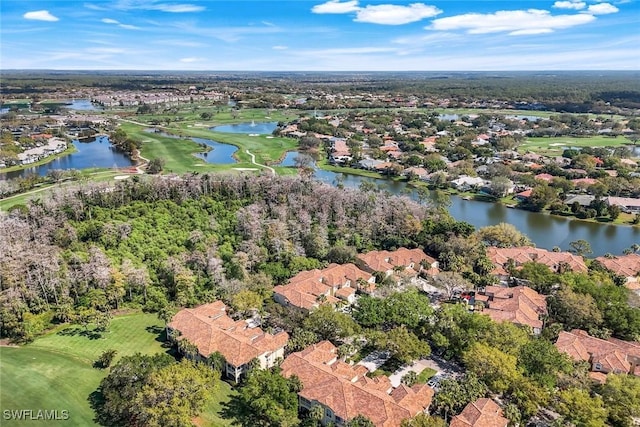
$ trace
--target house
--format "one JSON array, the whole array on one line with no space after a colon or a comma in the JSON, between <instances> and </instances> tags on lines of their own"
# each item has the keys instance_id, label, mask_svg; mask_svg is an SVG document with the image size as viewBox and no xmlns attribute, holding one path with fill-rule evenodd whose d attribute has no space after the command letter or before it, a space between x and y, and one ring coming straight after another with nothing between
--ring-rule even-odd
<instances>
[{"instance_id":1,"label":"house","mask_svg":"<svg viewBox=\"0 0 640 427\"><path fill-rule=\"evenodd\" d=\"M506 288L495 286L488 286L482 291L475 294L475 301L483 301L486 307L480 312L489 316L493 320L497 322L508 321L513 323L530 327L535 334L539 334L542 330L543 324L541 317L547 314L547 309L546 298L527 286L519 286L511 288Z\"/></svg>"},{"instance_id":2,"label":"house","mask_svg":"<svg viewBox=\"0 0 640 427\"><path fill-rule=\"evenodd\" d=\"M606 268L616 274L625 277L627 281L626 286L627 287L632 290L640 290L640 254L629 254L629 255L610 257L606 257L602 256L595 259L602 264Z\"/></svg>"},{"instance_id":3,"label":"house","mask_svg":"<svg viewBox=\"0 0 640 427\"><path fill-rule=\"evenodd\" d=\"M557 349L571 357L574 361L579 362L583 361L589 363L592 373L607 374L611 373L620 374L629 374L640 376L640 342L633 342L610 338L606 340L590 336L586 331L575 329L569 332L561 331L555 344ZM602 375L591 375L594 379L598 380L602 379Z\"/></svg>"},{"instance_id":4,"label":"house","mask_svg":"<svg viewBox=\"0 0 640 427\"><path fill-rule=\"evenodd\" d=\"M475 188L481 187L489 184L489 181L479 177L471 177L466 175L462 175L457 179L451 181L451 185L455 188L462 191L466 191Z\"/></svg>"},{"instance_id":5,"label":"house","mask_svg":"<svg viewBox=\"0 0 640 427\"><path fill-rule=\"evenodd\" d=\"M486 398L481 398L468 404L459 415L453 417L450 423L450 427L505 427L509 424L509 420L503 416L502 410L493 400Z\"/></svg>"},{"instance_id":6,"label":"house","mask_svg":"<svg viewBox=\"0 0 640 427\"><path fill-rule=\"evenodd\" d=\"M281 374L288 378L296 374L303 386L298 395L301 410L307 411L317 406L323 407L323 416L321 423L325 426L331 423L337 426L344 426L346 422L361 414L369 419L378 427L399 427L403 419L413 417L429 408L434 394L434 390L424 384L408 387L402 384L394 389L388 377L382 376L371 378L366 376L367 368L360 365L351 365L339 360L337 348L328 341L323 341L307 348L300 352L293 353L287 357L281 365Z\"/></svg>"},{"instance_id":7,"label":"house","mask_svg":"<svg viewBox=\"0 0 640 427\"><path fill-rule=\"evenodd\" d=\"M367 253L358 255L356 262L360 268L371 273L378 272L384 273L387 277L397 272L414 276L426 269L426 274L434 276L439 273L438 266L438 262L433 258L427 255L420 248L410 249L402 247L395 251L371 251Z\"/></svg>"},{"instance_id":8,"label":"house","mask_svg":"<svg viewBox=\"0 0 640 427\"><path fill-rule=\"evenodd\" d=\"M322 270L317 269L301 272L291 278L287 284L274 287L274 299L279 303L285 306L293 306L305 310L310 311L322 304L328 304L337 305L341 300L349 305L354 303L356 290L368 292L375 290L375 277L371 274L362 270L352 263L342 265L332 264Z\"/></svg>"},{"instance_id":9,"label":"house","mask_svg":"<svg viewBox=\"0 0 640 427\"><path fill-rule=\"evenodd\" d=\"M582 257L573 254L568 252L554 252L543 249L532 247L518 247L508 248L488 247L486 251L488 257L495 267L492 273L502 279L507 280L510 276L508 269L510 265L516 268L520 267L527 262L535 262L547 265L552 271L557 272L563 271L567 269L577 272L587 272L587 267Z\"/></svg>"},{"instance_id":10,"label":"house","mask_svg":"<svg viewBox=\"0 0 640 427\"><path fill-rule=\"evenodd\" d=\"M289 338L288 334L282 330L274 335L263 332L261 328L253 326L250 321L240 320L236 321L227 316L225 304L220 301L216 302L199 306L194 308L187 308L179 311L167 326L167 336L175 336L176 341L186 339L197 347L198 357L204 359L216 352L220 353L225 359L225 365L223 374L237 382L254 359L258 361L260 368L265 369L274 366L277 360L284 357L284 350Z\"/></svg>"},{"instance_id":11,"label":"house","mask_svg":"<svg viewBox=\"0 0 640 427\"><path fill-rule=\"evenodd\" d=\"M565 199L564 203L569 206L573 205L575 203L583 207L588 207L595 198L595 196L589 195L570 195Z\"/></svg>"},{"instance_id":12,"label":"house","mask_svg":"<svg viewBox=\"0 0 640 427\"><path fill-rule=\"evenodd\" d=\"M605 199L608 205L618 205L624 212L640 213L640 199L636 198L616 197L610 196Z\"/></svg>"},{"instance_id":13,"label":"house","mask_svg":"<svg viewBox=\"0 0 640 427\"><path fill-rule=\"evenodd\" d=\"M515 197L517 200L522 201L527 200L531 195L533 190L532 189L529 189L525 190L516 194Z\"/></svg>"},{"instance_id":14,"label":"house","mask_svg":"<svg viewBox=\"0 0 640 427\"><path fill-rule=\"evenodd\" d=\"M537 180L548 182L552 182L555 177L556 176L551 175L547 173L541 173L543 174L538 174L533 177Z\"/></svg>"}]
</instances>

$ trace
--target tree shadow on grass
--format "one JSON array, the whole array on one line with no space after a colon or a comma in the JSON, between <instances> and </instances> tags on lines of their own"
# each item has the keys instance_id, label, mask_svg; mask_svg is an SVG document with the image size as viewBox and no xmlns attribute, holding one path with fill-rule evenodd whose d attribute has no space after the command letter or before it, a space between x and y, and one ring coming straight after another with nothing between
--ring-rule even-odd
<instances>
[{"instance_id":1,"label":"tree shadow on grass","mask_svg":"<svg viewBox=\"0 0 640 427\"><path fill-rule=\"evenodd\" d=\"M66 328L58 332L57 331L57 335L66 336L80 336L85 337L91 340L95 340L103 338L103 333L102 331L83 329L79 327L69 327L71 328Z\"/></svg>"},{"instance_id":2,"label":"tree shadow on grass","mask_svg":"<svg viewBox=\"0 0 640 427\"><path fill-rule=\"evenodd\" d=\"M103 409L105 404L105 400L103 395L99 389L94 391L89 395L88 399L90 406L93 409L95 416L93 421L102 426L110 426L115 424L110 423L108 418L103 415Z\"/></svg>"},{"instance_id":3,"label":"tree shadow on grass","mask_svg":"<svg viewBox=\"0 0 640 427\"><path fill-rule=\"evenodd\" d=\"M222 408L219 412L219 414L223 419L232 421L232 425L246 426L250 426L254 425L249 413L245 405L239 396L233 395L228 402L222 402Z\"/></svg>"}]
</instances>

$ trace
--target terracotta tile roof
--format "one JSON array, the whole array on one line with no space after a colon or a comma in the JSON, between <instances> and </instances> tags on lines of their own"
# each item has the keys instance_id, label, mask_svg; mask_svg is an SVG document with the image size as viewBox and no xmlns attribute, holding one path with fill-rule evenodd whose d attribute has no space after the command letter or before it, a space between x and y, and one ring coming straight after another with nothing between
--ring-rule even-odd
<instances>
[{"instance_id":1,"label":"terracotta tile roof","mask_svg":"<svg viewBox=\"0 0 640 427\"><path fill-rule=\"evenodd\" d=\"M602 384L606 383L607 377L607 375L601 372L589 372L588 376L594 381L598 383Z\"/></svg>"},{"instance_id":2,"label":"terracotta tile roof","mask_svg":"<svg viewBox=\"0 0 640 427\"><path fill-rule=\"evenodd\" d=\"M493 286L487 286L482 293L489 298L485 303L489 306L481 312L488 315L495 321L509 321L513 323L531 326L533 328L542 328L543 324L539 317L547 312L546 298L527 286L519 286L511 288L505 288Z\"/></svg>"},{"instance_id":3,"label":"terracotta tile roof","mask_svg":"<svg viewBox=\"0 0 640 427\"><path fill-rule=\"evenodd\" d=\"M486 251L488 257L496 267L493 272L493 274L505 275L509 273L504 269L510 259L514 261L517 268L527 262L536 262L547 265L553 271L557 271L558 267L563 263L567 265L572 271L579 272L585 272L588 270L583 258L568 252L554 252L543 249L532 247L518 247L508 248L488 247Z\"/></svg>"},{"instance_id":4,"label":"terracotta tile roof","mask_svg":"<svg viewBox=\"0 0 640 427\"><path fill-rule=\"evenodd\" d=\"M349 263L344 265L332 264L322 270L317 269L301 272L289 280L288 284L274 287L274 293L278 294L285 298L291 305L308 310L318 307L322 303L336 304L339 300L333 295L344 296L351 295L355 290L351 291L347 290L343 291L338 295L338 292L342 289L355 288L359 279L369 281L373 279L373 275L360 269L353 264ZM320 295L324 295L324 301L319 300ZM371 282L370 287L375 286Z\"/></svg>"},{"instance_id":5,"label":"terracotta tile roof","mask_svg":"<svg viewBox=\"0 0 640 427\"><path fill-rule=\"evenodd\" d=\"M359 414L366 416L378 427L398 427L403 419L417 415L430 405L434 393L432 389L425 385L410 387L402 386L394 389L387 377L368 378L364 375L367 371L365 367L351 366L337 360L337 348L326 340L302 351L289 355L281 365L282 373L286 378L296 374L304 386L299 396L311 401L315 401L329 408L338 416L344 420L352 419Z\"/></svg>"},{"instance_id":6,"label":"terracotta tile roof","mask_svg":"<svg viewBox=\"0 0 640 427\"><path fill-rule=\"evenodd\" d=\"M602 256L595 259L601 263L601 264L614 273L628 278L632 278L640 274L640 254L631 254L627 255L610 258Z\"/></svg>"},{"instance_id":7,"label":"terracotta tile roof","mask_svg":"<svg viewBox=\"0 0 640 427\"><path fill-rule=\"evenodd\" d=\"M555 344L556 348L561 352L565 353L571 357L576 362L589 360L590 356L588 352L582 343L579 337L569 332L561 331Z\"/></svg>"},{"instance_id":8,"label":"terracotta tile roof","mask_svg":"<svg viewBox=\"0 0 640 427\"><path fill-rule=\"evenodd\" d=\"M420 248L410 249L402 247L395 251L371 251L367 253L358 255L357 258L372 271L376 271L385 272L391 270L395 267L400 266L409 267L411 264L420 265L423 260L429 265L436 263L435 259L427 255Z\"/></svg>"},{"instance_id":9,"label":"terracotta tile roof","mask_svg":"<svg viewBox=\"0 0 640 427\"><path fill-rule=\"evenodd\" d=\"M187 339L197 347L201 356L206 357L217 351L223 355L227 362L237 367L245 364L262 354L275 351L285 346L289 337L284 331L274 335L263 332L261 328L250 328L245 320L235 321L226 315L226 306L220 301L190 309L179 310L167 327L181 332L180 339Z\"/></svg>"},{"instance_id":10,"label":"terracotta tile roof","mask_svg":"<svg viewBox=\"0 0 640 427\"><path fill-rule=\"evenodd\" d=\"M460 414L451 419L450 427L506 427L510 421L507 418L503 417L501 408L494 402L490 399L486 398L481 398L474 402L468 404Z\"/></svg>"},{"instance_id":11,"label":"terracotta tile roof","mask_svg":"<svg viewBox=\"0 0 640 427\"><path fill-rule=\"evenodd\" d=\"M591 336L586 331L575 329L569 332L561 332L555 344L558 350L567 354L577 361L589 361L592 365L592 369L605 372L630 373L632 365L632 361L640 361L640 342L625 341L613 338L610 338L606 340Z\"/></svg>"}]
</instances>

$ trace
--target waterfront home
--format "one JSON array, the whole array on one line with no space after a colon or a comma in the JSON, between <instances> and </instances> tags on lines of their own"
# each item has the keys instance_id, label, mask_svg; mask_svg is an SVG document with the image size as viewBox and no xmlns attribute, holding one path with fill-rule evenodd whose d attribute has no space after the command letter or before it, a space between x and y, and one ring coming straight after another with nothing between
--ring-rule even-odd
<instances>
[{"instance_id":1,"label":"waterfront home","mask_svg":"<svg viewBox=\"0 0 640 427\"><path fill-rule=\"evenodd\" d=\"M484 186L489 184L490 182L482 178L478 177L472 177L465 175L463 175L458 178L451 181L451 186L461 191L466 191Z\"/></svg>"},{"instance_id":2,"label":"waterfront home","mask_svg":"<svg viewBox=\"0 0 640 427\"><path fill-rule=\"evenodd\" d=\"M624 212L636 213L640 213L640 199L636 198L618 197L608 196L605 200L609 206L616 205L620 207Z\"/></svg>"},{"instance_id":3,"label":"waterfront home","mask_svg":"<svg viewBox=\"0 0 640 427\"><path fill-rule=\"evenodd\" d=\"M186 308L178 312L167 326L167 336L176 341L185 339L197 347L197 358L205 359L217 352L225 358L225 364L222 374L227 377L237 382L246 371L253 360L257 360L259 368L264 369L273 367L277 360L284 358L284 350L289 338L287 332L281 331L274 335L264 332L251 321L243 320L234 320L226 315L226 305L220 301L199 306L194 308Z\"/></svg>"},{"instance_id":4,"label":"waterfront home","mask_svg":"<svg viewBox=\"0 0 640 427\"><path fill-rule=\"evenodd\" d=\"M411 387L402 384L397 387L393 387L389 378L383 375L372 378L365 375L369 372L366 367L359 365L351 365L339 360L337 348L328 341L323 341L288 356L281 365L281 374L288 378L296 374L302 384L302 390L298 393L300 410L309 411L318 406L322 409L321 425L326 426L330 424L340 427L360 414L370 419L376 427L399 427L403 419L409 418L426 411L430 405L434 394L434 390L424 384L417 384Z\"/></svg>"},{"instance_id":5,"label":"waterfront home","mask_svg":"<svg viewBox=\"0 0 640 427\"><path fill-rule=\"evenodd\" d=\"M509 268L512 267L518 269L525 263L530 262L536 262L546 265L552 272L559 272L567 270L578 272L587 272L587 267L582 257L576 255L568 252L555 252L533 247L525 247L502 248L494 247L489 247L485 250L487 255L495 267L492 273L501 279L506 280L510 278Z\"/></svg>"}]
</instances>

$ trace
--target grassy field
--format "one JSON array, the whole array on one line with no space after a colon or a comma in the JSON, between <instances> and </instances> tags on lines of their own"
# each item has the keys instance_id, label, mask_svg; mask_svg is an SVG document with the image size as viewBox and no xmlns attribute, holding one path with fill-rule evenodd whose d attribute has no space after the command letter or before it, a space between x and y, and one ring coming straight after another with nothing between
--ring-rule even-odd
<instances>
[{"instance_id":1,"label":"grassy field","mask_svg":"<svg viewBox=\"0 0 640 427\"><path fill-rule=\"evenodd\" d=\"M518 148L519 152L530 151L540 154L549 156L562 154L564 147L614 147L623 146L629 144L629 140L621 136L617 137L599 136L593 136L584 138L572 137L528 137Z\"/></svg>"},{"instance_id":2,"label":"grassy field","mask_svg":"<svg viewBox=\"0 0 640 427\"><path fill-rule=\"evenodd\" d=\"M162 345L163 324L155 314L136 313L117 317L112 320L110 331L98 339L85 332L83 328L74 326L59 328L27 345L20 347L0 347L0 410L37 409L69 411L69 419L57 421L2 421L2 426L53 425L76 426L95 426L94 415L88 400L89 395L97 389L102 378L107 375L108 370L99 370L92 367L93 363L105 349L114 349L118 351L117 358L136 353L152 354L168 351ZM218 418L221 402L228 400L231 392L229 384L221 384L214 399L203 415L201 426L213 426L228 425L228 421Z\"/></svg>"}]
</instances>

